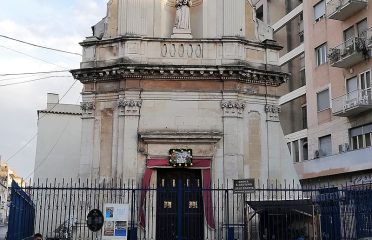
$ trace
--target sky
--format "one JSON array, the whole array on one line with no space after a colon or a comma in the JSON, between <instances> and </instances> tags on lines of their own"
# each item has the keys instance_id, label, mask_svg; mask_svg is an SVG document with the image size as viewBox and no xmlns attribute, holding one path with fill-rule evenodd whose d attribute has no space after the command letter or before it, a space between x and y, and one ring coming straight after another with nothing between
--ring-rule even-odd
<instances>
[{"instance_id":1,"label":"sky","mask_svg":"<svg viewBox=\"0 0 372 240\"><path fill-rule=\"evenodd\" d=\"M2 163L6 162L18 175L24 178L32 177L35 157L37 137L33 137L37 134L37 110L46 108L47 93L57 93L62 97L75 81L68 72L51 74L58 77L14 85L7 85L40 78L51 75L33 75L1 76L5 74L66 70L79 68L81 57L76 55L66 54L38 48L27 45L0 37L0 153ZM106 15L106 0L0 0L0 34L36 44L72 52L81 53L82 49L78 43L84 40L84 38L91 35L91 28ZM83 86L77 81L60 103L73 104L80 104L80 93Z\"/></svg>"}]
</instances>

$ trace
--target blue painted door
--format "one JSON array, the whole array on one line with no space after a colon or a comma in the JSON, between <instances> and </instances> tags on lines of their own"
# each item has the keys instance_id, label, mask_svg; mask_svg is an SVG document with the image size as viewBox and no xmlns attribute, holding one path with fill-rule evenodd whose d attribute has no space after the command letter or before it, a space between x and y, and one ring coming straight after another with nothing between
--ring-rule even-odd
<instances>
[{"instance_id":1,"label":"blue painted door","mask_svg":"<svg viewBox=\"0 0 372 240\"><path fill-rule=\"evenodd\" d=\"M158 170L158 176L157 180L158 184L157 201L157 210L156 239L161 240L165 239L174 240L200 240L204 239L203 204L202 198L201 175L200 170L174 169L169 170Z\"/></svg>"}]
</instances>

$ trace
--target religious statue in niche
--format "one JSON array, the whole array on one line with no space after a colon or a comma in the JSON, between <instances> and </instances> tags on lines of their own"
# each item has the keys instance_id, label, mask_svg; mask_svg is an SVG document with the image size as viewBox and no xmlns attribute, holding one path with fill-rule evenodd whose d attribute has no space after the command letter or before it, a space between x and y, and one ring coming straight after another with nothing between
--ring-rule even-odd
<instances>
[{"instance_id":1,"label":"religious statue in niche","mask_svg":"<svg viewBox=\"0 0 372 240\"><path fill-rule=\"evenodd\" d=\"M178 29L183 29L188 30L191 28L190 23L190 8L192 5L192 1L190 0L176 0L176 13L175 28Z\"/></svg>"}]
</instances>

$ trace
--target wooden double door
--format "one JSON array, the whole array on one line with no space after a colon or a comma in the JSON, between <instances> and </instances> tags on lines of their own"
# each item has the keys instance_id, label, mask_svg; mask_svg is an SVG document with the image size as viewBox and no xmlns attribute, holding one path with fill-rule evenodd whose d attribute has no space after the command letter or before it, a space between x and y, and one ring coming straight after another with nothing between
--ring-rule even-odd
<instances>
[{"instance_id":1,"label":"wooden double door","mask_svg":"<svg viewBox=\"0 0 372 240\"><path fill-rule=\"evenodd\" d=\"M157 195L156 224L156 240L200 240L204 239L204 218L201 170L175 169L159 169L157 176Z\"/></svg>"}]
</instances>

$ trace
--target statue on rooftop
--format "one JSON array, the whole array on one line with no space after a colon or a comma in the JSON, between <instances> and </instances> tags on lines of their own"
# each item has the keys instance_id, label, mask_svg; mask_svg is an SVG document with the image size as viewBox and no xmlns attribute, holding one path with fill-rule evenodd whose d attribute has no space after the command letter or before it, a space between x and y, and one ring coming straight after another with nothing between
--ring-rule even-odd
<instances>
[{"instance_id":1,"label":"statue on rooftop","mask_svg":"<svg viewBox=\"0 0 372 240\"><path fill-rule=\"evenodd\" d=\"M176 29L180 29L189 30L191 26L190 21L190 8L192 5L192 1L190 0L176 0L176 14L175 27Z\"/></svg>"}]
</instances>

